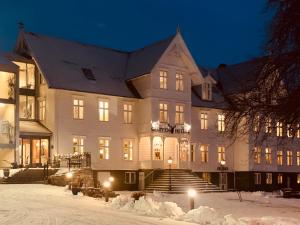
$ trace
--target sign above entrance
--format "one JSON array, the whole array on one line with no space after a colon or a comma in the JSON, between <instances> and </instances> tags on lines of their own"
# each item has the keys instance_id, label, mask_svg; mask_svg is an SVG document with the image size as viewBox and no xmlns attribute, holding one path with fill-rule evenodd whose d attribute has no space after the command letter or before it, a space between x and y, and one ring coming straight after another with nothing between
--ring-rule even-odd
<instances>
[{"instance_id":1,"label":"sign above entrance","mask_svg":"<svg viewBox=\"0 0 300 225\"><path fill-rule=\"evenodd\" d=\"M156 132L173 133L177 134L184 133L190 133L191 127L191 125L186 123L185 123L182 125L172 125L168 123L161 123L158 121L154 122L151 122L151 130Z\"/></svg>"}]
</instances>

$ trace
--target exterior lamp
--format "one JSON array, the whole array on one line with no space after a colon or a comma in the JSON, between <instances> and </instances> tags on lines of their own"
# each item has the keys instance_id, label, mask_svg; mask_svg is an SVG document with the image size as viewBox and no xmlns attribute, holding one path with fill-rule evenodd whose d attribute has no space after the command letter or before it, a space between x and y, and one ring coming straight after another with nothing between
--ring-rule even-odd
<instances>
[{"instance_id":1,"label":"exterior lamp","mask_svg":"<svg viewBox=\"0 0 300 225\"><path fill-rule=\"evenodd\" d=\"M225 166L226 162L225 160L221 160L220 162L221 166Z\"/></svg>"},{"instance_id":2,"label":"exterior lamp","mask_svg":"<svg viewBox=\"0 0 300 225\"><path fill-rule=\"evenodd\" d=\"M104 189L105 201L106 202L110 201L109 200L109 188L111 187L111 183L109 181L105 181L103 184Z\"/></svg>"},{"instance_id":3,"label":"exterior lamp","mask_svg":"<svg viewBox=\"0 0 300 225\"><path fill-rule=\"evenodd\" d=\"M190 210L194 209L194 199L197 194L196 190L194 189L189 189L187 193L190 200Z\"/></svg>"},{"instance_id":4,"label":"exterior lamp","mask_svg":"<svg viewBox=\"0 0 300 225\"><path fill-rule=\"evenodd\" d=\"M109 178L109 182L112 182L110 183L114 182L114 177L110 176Z\"/></svg>"},{"instance_id":5,"label":"exterior lamp","mask_svg":"<svg viewBox=\"0 0 300 225\"><path fill-rule=\"evenodd\" d=\"M68 172L67 174L66 172L66 178L71 179L73 177L73 173L72 172Z\"/></svg>"},{"instance_id":6,"label":"exterior lamp","mask_svg":"<svg viewBox=\"0 0 300 225\"><path fill-rule=\"evenodd\" d=\"M172 165L173 161L171 157L169 157L169 159L167 161L170 167Z\"/></svg>"},{"instance_id":7,"label":"exterior lamp","mask_svg":"<svg viewBox=\"0 0 300 225\"><path fill-rule=\"evenodd\" d=\"M171 166L173 162L172 158L170 156L169 159L167 161L169 165L169 191L170 193L172 189L171 182Z\"/></svg>"}]
</instances>

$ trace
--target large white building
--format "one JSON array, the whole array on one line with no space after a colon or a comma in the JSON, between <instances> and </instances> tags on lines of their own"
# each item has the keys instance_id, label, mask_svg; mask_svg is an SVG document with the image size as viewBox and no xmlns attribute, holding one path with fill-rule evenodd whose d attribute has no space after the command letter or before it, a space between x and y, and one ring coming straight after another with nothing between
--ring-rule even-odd
<instances>
[{"instance_id":1,"label":"large white building","mask_svg":"<svg viewBox=\"0 0 300 225\"><path fill-rule=\"evenodd\" d=\"M179 32L168 38L132 52L127 52L69 41L28 32L21 29L19 34L14 52L2 57L0 63L0 167L6 167L9 162L24 166L40 166L47 161L51 161L58 155L89 152L91 156L91 167L95 172L115 174L121 181L120 188L137 188L140 171L168 168L167 159L172 158L172 169L187 169L196 173L201 177L223 187L250 190L272 190L287 186L300 189L300 140L294 139L281 149L270 141L263 146L255 146L248 135L232 143L224 136L225 124L223 111L226 104L216 85L220 82L230 88L235 85L229 79L212 75L197 65ZM245 63L227 67L226 71L232 71L228 76L244 76L242 67L250 63ZM226 173L221 173L218 169L222 161L226 162ZM271 131L276 139L278 131ZM285 130L281 127L281 137Z\"/></svg>"}]
</instances>

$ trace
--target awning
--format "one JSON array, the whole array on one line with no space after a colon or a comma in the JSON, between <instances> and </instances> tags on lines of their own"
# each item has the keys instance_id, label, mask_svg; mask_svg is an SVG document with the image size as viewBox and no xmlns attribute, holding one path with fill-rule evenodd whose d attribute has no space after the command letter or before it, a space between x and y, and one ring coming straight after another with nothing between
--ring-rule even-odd
<instances>
[{"instance_id":1,"label":"awning","mask_svg":"<svg viewBox=\"0 0 300 225\"><path fill-rule=\"evenodd\" d=\"M52 132L47 128L41 124L35 121L20 121L20 136L51 136L52 134Z\"/></svg>"}]
</instances>

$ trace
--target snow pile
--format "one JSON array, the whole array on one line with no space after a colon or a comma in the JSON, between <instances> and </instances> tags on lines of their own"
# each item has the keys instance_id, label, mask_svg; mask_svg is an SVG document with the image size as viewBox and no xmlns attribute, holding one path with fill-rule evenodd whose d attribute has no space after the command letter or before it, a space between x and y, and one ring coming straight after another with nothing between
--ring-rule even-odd
<instances>
[{"instance_id":1,"label":"snow pile","mask_svg":"<svg viewBox=\"0 0 300 225\"><path fill-rule=\"evenodd\" d=\"M200 206L199 208L188 211L183 217L182 219L185 221L197 223L202 224L210 224L212 220L213 221L214 221L218 219L218 215L215 209L205 206Z\"/></svg>"},{"instance_id":2,"label":"snow pile","mask_svg":"<svg viewBox=\"0 0 300 225\"><path fill-rule=\"evenodd\" d=\"M279 217L269 217L255 218L251 218L245 217L239 219L240 223L248 225L299 225L300 223L300 221L296 219Z\"/></svg>"},{"instance_id":3,"label":"snow pile","mask_svg":"<svg viewBox=\"0 0 300 225\"><path fill-rule=\"evenodd\" d=\"M10 177L19 172L25 169L23 168L20 168L16 169L9 169L9 177ZM3 178L4 176L4 171L2 168L0 171L0 178Z\"/></svg>"}]
</instances>

